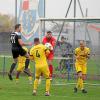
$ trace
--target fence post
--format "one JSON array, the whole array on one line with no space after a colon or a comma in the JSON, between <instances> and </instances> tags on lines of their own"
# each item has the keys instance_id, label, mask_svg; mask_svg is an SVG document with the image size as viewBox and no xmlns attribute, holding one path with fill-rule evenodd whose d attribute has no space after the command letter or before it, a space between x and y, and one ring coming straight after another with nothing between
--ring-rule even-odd
<instances>
[{"instance_id":1,"label":"fence post","mask_svg":"<svg viewBox=\"0 0 100 100\"><path fill-rule=\"evenodd\" d=\"M5 60L6 60L4 55L3 60L3 78L5 75Z\"/></svg>"},{"instance_id":2,"label":"fence post","mask_svg":"<svg viewBox=\"0 0 100 100\"><path fill-rule=\"evenodd\" d=\"M68 59L67 64L67 66L66 67L68 71L68 82L70 79L70 61Z\"/></svg>"}]
</instances>

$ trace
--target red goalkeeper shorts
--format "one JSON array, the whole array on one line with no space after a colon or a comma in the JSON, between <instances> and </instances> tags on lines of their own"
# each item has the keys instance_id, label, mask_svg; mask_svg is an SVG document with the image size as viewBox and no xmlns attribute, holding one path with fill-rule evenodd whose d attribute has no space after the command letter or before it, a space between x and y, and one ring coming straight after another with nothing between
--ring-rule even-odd
<instances>
[{"instance_id":1,"label":"red goalkeeper shorts","mask_svg":"<svg viewBox=\"0 0 100 100\"><path fill-rule=\"evenodd\" d=\"M47 58L49 60L53 60L54 58L54 53L52 52L51 51Z\"/></svg>"}]
</instances>

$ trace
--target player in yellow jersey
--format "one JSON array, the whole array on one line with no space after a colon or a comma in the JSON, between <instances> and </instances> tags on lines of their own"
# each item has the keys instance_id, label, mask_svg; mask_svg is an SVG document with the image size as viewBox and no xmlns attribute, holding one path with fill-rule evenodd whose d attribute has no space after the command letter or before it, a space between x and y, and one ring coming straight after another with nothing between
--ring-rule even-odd
<instances>
[{"instance_id":1,"label":"player in yellow jersey","mask_svg":"<svg viewBox=\"0 0 100 100\"><path fill-rule=\"evenodd\" d=\"M22 56L19 56L18 59L18 64L16 76L16 83L18 83L19 79L19 77L20 73L24 71L25 67L25 65L26 57ZM25 72L29 77L28 76L29 80L29 83L32 84L32 75L30 70L30 66L29 64L28 69L29 70L27 74L27 72ZM25 47L22 48L27 52L28 52L28 49Z\"/></svg>"},{"instance_id":2,"label":"player in yellow jersey","mask_svg":"<svg viewBox=\"0 0 100 100\"><path fill-rule=\"evenodd\" d=\"M46 48L47 47L42 44L40 44L39 39L40 38L35 38L34 41L34 47L31 48L30 53L30 58L34 60L35 62L35 66L36 70L35 75L35 79L33 89L33 95L36 95L38 85L39 81L39 77L40 77L42 73L46 79L46 92L45 96L49 96L50 94L49 95L50 85L50 76L49 78L50 74L47 61L46 55L47 55L51 52Z\"/></svg>"},{"instance_id":3,"label":"player in yellow jersey","mask_svg":"<svg viewBox=\"0 0 100 100\"><path fill-rule=\"evenodd\" d=\"M80 88L82 91L82 93L87 93L87 92L84 88L83 82L86 78L87 70L87 61L90 57L90 49L86 47L85 46L85 42L84 41L80 41L80 47L76 48L75 51L75 57L76 59L75 66L78 78L78 80L75 88L74 89L75 94L76 93L78 88Z\"/></svg>"}]
</instances>

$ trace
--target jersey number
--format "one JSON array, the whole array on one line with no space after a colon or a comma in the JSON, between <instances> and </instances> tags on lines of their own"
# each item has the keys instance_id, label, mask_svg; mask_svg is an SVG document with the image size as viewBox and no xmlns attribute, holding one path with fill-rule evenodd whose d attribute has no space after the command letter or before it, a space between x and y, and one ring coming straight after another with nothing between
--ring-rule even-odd
<instances>
[{"instance_id":1,"label":"jersey number","mask_svg":"<svg viewBox=\"0 0 100 100\"><path fill-rule=\"evenodd\" d=\"M11 36L11 43L15 43L15 36L13 36L15 35Z\"/></svg>"},{"instance_id":2,"label":"jersey number","mask_svg":"<svg viewBox=\"0 0 100 100\"><path fill-rule=\"evenodd\" d=\"M40 58L40 55L37 49L36 51L36 57Z\"/></svg>"}]
</instances>

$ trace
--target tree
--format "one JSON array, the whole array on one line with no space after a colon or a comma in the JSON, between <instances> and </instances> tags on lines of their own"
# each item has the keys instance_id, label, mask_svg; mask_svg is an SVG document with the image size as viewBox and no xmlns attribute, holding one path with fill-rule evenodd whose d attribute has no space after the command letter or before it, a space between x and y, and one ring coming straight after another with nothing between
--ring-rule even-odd
<instances>
[{"instance_id":1,"label":"tree","mask_svg":"<svg viewBox=\"0 0 100 100\"><path fill-rule=\"evenodd\" d=\"M0 14L0 32L11 32L13 30L14 22L14 17L8 15L4 15Z\"/></svg>"}]
</instances>

